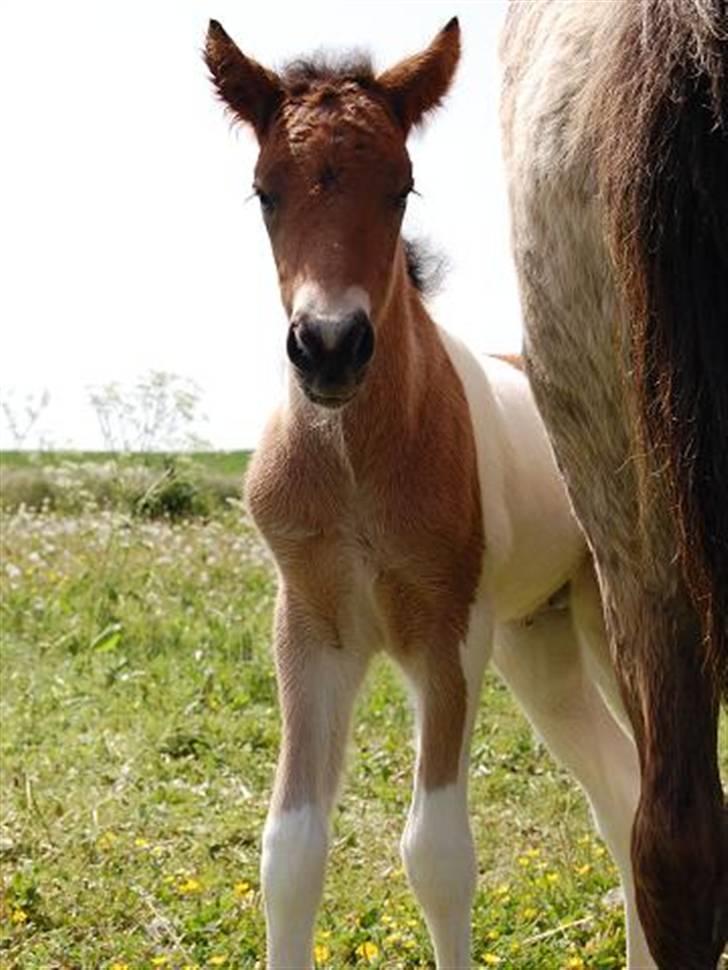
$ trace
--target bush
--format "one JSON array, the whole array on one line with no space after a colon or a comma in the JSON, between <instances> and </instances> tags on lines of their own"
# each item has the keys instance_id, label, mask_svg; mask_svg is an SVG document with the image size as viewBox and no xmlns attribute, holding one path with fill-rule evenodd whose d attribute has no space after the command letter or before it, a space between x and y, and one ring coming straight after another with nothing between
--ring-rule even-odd
<instances>
[{"instance_id":1,"label":"bush","mask_svg":"<svg viewBox=\"0 0 728 970\"><path fill-rule=\"evenodd\" d=\"M208 517L211 511L210 496L206 494L190 478L180 477L172 468L166 478L139 498L133 507L136 513L148 518L166 518L173 520L195 517Z\"/></svg>"}]
</instances>

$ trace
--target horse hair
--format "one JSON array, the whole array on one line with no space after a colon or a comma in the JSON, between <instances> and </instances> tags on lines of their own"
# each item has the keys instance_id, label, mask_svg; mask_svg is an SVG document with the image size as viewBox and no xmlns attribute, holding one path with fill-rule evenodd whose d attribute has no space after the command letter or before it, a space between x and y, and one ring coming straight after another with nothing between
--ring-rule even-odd
<instances>
[{"instance_id":1,"label":"horse hair","mask_svg":"<svg viewBox=\"0 0 728 970\"><path fill-rule=\"evenodd\" d=\"M428 240L421 238L413 239L403 238L407 267L408 276L415 289L427 300L437 295L441 290L450 267L448 259L446 255L432 246Z\"/></svg>"},{"instance_id":2,"label":"horse hair","mask_svg":"<svg viewBox=\"0 0 728 970\"><path fill-rule=\"evenodd\" d=\"M696 609L703 618L707 662L718 690L728 695L728 504L725 499L728 470L728 195L728 11L726 0L644 0L630 10L625 33L610 59L610 76L601 79L604 103L592 113L607 122L600 134L600 178L613 258L623 281L623 296L632 318L632 364L637 381L642 439L664 465L676 512L683 567Z\"/></svg>"},{"instance_id":3,"label":"horse hair","mask_svg":"<svg viewBox=\"0 0 728 970\"><path fill-rule=\"evenodd\" d=\"M305 93L311 86L321 82L338 83L353 82L365 88L373 87L375 80L375 74L370 55L362 51L334 52L326 50L319 50L309 57L295 59L285 65L278 74L286 92L293 95Z\"/></svg>"}]
</instances>

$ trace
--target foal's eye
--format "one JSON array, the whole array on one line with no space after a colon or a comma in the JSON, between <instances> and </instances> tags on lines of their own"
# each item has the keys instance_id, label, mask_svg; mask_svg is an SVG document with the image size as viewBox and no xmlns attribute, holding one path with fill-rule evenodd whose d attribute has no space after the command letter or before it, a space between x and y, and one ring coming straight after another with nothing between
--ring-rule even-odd
<instances>
[{"instance_id":1,"label":"foal's eye","mask_svg":"<svg viewBox=\"0 0 728 970\"><path fill-rule=\"evenodd\" d=\"M254 194L258 197L263 214L267 216L272 214L275 210L279 201L276 196L265 192L258 186L254 184L253 189Z\"/></svg>"},{"instance_id":2,"label":"foal's eye","mask_svg":"<svg viewBox=\"0 0 728 970\"><path fill-rule=\"evenodd\" d=\"M404 210L406 207L408 197L414 190L414 182L410 182L401 192L396 195L395 200L396 207L399 209Z\"/></svg>"}]
</instances>

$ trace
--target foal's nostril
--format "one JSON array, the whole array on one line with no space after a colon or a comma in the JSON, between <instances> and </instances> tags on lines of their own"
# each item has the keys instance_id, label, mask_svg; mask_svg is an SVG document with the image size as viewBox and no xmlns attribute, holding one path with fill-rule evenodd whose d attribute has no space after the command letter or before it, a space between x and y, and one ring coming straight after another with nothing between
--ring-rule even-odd
<instances>
[{"instance_id":1,"label":"foal's nostril","mask_svg":"<svg viewBox=\"0 0 728 970\"><path fill-rule=\"evenodd\" d=\"M323 354L323 346L320 338L315 329L308 321L306 320L290 326L287 341L287 355L296 368L305 373L313 373L319 365Z\"/></svg>"},{"instance_id":2,"label":"foal's nostril","mask_svg":"<svg viewBox=\"0 0 728 970\"><path fill-rule=\"evenodd\" d=\"M351 364L355 370L359 370L367 364L373 355L374 347L374 334L372 326L366 314L361 311L352 318L351 326L345 338L349 344L349 351L351 359Z\"/></svg>"}]
</instances>

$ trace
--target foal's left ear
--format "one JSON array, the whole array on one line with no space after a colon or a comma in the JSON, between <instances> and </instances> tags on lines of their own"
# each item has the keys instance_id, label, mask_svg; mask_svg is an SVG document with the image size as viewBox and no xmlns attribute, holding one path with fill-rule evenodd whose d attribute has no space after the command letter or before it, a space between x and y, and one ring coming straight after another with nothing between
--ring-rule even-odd
<instances>
[{"instance_id":1,"label":"foal's left ear","mask_svg":"<svg viewBox=\"0 0 728 970\"><path fill-rule=\"evenodd\" d=\"M460 56L460 31L458 19L454 16L425 50L402 61L377 77L378 84L388 98L406 133L421 120L426 113L438 106L450 87Z\"/></svg>"}]
</instances>

